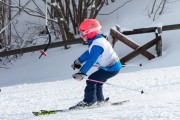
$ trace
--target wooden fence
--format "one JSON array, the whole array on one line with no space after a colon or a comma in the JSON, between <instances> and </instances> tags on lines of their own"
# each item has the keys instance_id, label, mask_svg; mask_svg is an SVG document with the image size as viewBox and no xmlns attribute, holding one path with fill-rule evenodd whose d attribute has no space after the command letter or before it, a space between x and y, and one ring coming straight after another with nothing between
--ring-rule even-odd
<instances>
[{"instance_id":1,"label":"wooden fence","mask_svg":"<svg viewBox=\"0 0 180 120\"><path fill-rule=\"evenodd\" d=\"M161 51L162 45L161 37L158 36L159 33L156 33L156 38L152 40L153 41L142 46L141 47L135 44L136 43L131 43L131 41L127 39L127 41L125 35L131 35L136 34L149 33L154 32L159 29L163 31L172 30L180 29L180 24L175 24L173 25L168 25L162 26L162 29L157 27L142 28L138 29L134 29L130 31L123 31L121 34L118 30L118 33L115 29L113 33L111 28L111 34L114 38L115 39L117 35L117 39L121 40L125 42L128 42L130 45L135 51L134 52L136 53L129 53L131 54L127 55L127 59L126 57L121 59L123 61L121 62L126 62L136 56L140 54L141 54L149 59L149 60L154 58L156 57L147 51L147 48L152 46L152 44L156 44L157 55L158 53L159 57L162 53L162 49ZM13 50L8 51L0 52L0 57L2 57L19 54L30 52L32 52L44 49L47 45L48 44L43 44L45 45L41 45L24 48ZM64 46L81 43L83 43L83 41L80 37L79 39L73 40L64 41L51 43L49 47L50 48L52 48ZM121 37L124 37L124 39L121 39ZM129 56L131 57L128 57Z\"/></svg>"},{"instance_id":2,"label":"wooden fence","mask_svg":"<svg viewBox=\"0 0 180 120\"><path fill-rule=\"evenodd\" d=\"M32 52L44 49L47 45L48 44L43 44L45 45L41 45L29 47L25 48L12 50L3 52L0 52L0 57L3 57L13 55L25 53L30 52ZM63 41L51 43L49 47L48 48L48 49L53 48L64 46L70 45L74 44L83 43L83 41L80 37L79 39L71 40L67 41Z\"/></svg>"},{"instance_id":3,"label":"wooden fence","mask_svg":"<svg viewBox=\"0 0 180 120\"><path fill-rule=\"evenodd\" d=\"M133 49L135 50L124 57L119 60L124 64L138 55L141 54L145 57L150 60L156 57L154 55L147 51L147 49L151 48L152 46L156 45L156 52L158 57L161 56L162 56L162 39L161 35L162 31L173 30L180 29L180 24L176 24L174 25L168 25L160 27L152 27L146 28L134 29L130 31L125 31L121 32L120 28L117 26L116 25L116 29L111 29L110 32L111 37L112 35L113 41L113 48L114 46L114 45L117 41L118 40L122 42ZM126 35L142 34L145 33L150 33L153 32L155 33L155 38L152 40L151 40L142 46L139 46L135 43L126 37Z\"/></svg>"}]
</instances>

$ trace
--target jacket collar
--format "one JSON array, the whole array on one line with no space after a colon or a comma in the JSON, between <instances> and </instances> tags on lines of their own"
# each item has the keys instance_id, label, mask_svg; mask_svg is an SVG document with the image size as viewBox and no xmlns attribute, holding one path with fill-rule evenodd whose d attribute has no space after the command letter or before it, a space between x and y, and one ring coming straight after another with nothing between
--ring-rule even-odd
<instances>
[{"instance_id":1,"label":"jacket collar","mask_svg":"<svg viewBox=\"0 0 180 120\"><path fill-rule=\"evenodd\" d=\"M88 46L90 46L94 40L99 39L97 38L101 38L104 37L100 34L97 35L93 38L92 39L88 39L87 42Z\"/></svg>"}]
</instances>

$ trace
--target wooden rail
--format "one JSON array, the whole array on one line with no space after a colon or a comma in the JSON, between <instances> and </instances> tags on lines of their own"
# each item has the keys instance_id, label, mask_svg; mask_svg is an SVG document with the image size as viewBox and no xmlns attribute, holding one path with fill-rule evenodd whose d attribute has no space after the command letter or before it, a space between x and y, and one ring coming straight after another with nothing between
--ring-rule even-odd
<instances>
[{"instance_id":1,"label":"wooden rail","mask_svg":"<svg viewBox=\"0 0 180 120\"><path fill-rule=\"evenodd\" d=\"M144 28L134 29L129 31L125 31L121 32L125 35L129 35L138 34L146 33L155 32L155 30L159 27L150 27L148 28ZM173 25L166 25L162 27L162 31L175 30L180 29L180 24L175 24Z\"/></svg>"},{"instance_id":2,"label":"wooden rail","mask_svg":"<svg viewBox=\"0 0 180 120\"><path fill-rule=\"evenodd\" d=\"M111 29L110 31L110 35L113 37L114 37L128 46L135 50L140 47L140 46L130 40L125 36L121 33L115 30ZM150 60L154 58L155 58L155 56L149 52L147 51L145 51L141 53L142 55L146 57Z\"/></svg>"},{"instance_id":3,"label":"wooden rail","mask_svg":"<svg viewBox=\"0 0 180 120\"><path fill-rule=\"evenodd\" d=\"M116 25L116 30L111 29L110 34L112 36L113 40L113 47L117 39L125 44L130 47L134 49L135 50L124 57L119 60L123 63L123 64L128 61L140 54L141 54L150 60L154 58L155 58L155 56L147 51L146 50L155 45L156 45L156 47L157 57L162 56L162 39L161 35L162 31L164 31L180 29L180 24L176 24L172 25L167 25L160 27L153 27L145 28L135 29L128 31L119 32L120 28L117 26ZM127 38L125 35L130 35L146 33L152 33L150 32L154 32L156 36L157 37L144 45L140 47L135 43Z\"/></svg>"},{"instance_id":4,"label":"wooden rail","mask_svg":"<svg viewBox=\"0 0 180 120\"><path fill-rule=\"evenodd\" d=\"M0 57L3 57L11 55L20 54L24 53L31 52L43 49L48 45L46 44L42 45L35 46L24 48L13 50L2 52L0 52ZM155 30L159 27L148 27L150 28L146 28L134 29L129 31L125 31L121 32L125 35L129 35L138 34L146 33L155 32ZM74 44L83 43L82 39L80 37L79 39L66 41L51 43L50 47L48 48L52 48L64 46ZM166 25L162 27L162 31L174 30L179 29L180 29L180 24L176 24L172 25ZM147 53L142 53L145 54Z\"/></svg>"},{"instance_id":5,"label":"wooden rail","mask_svg":"<svg viewBox=\"0 0 180 120\"><path fill-rule=\"evenodd\" d=\"M148 49L158 43L161 39L160 40L161 37L160 36L152 40L144 45L140 47L134 51L130 53L121 59L119 60L124 64L126 62L127 62L138 55L141 54Z\"/></svg>"},{"instance_id":6,"label":"wooden rail","mask_svg":"<svg viewBox=\"0 0 180 120\"><path fill-rule=\"evenodd\" d=\"M45 45L41 45L29 47L20 49L13 50L2 52L0 52L0 57L10 56L11 55L20 54L24 53L31 52L44 49L47 45L48 44L43 44ZM79 39L66 41L56 42L50 44L49 48L54 48L73 44L83 43L83 41L80 37Z\"/></svg>"}]
</instances>

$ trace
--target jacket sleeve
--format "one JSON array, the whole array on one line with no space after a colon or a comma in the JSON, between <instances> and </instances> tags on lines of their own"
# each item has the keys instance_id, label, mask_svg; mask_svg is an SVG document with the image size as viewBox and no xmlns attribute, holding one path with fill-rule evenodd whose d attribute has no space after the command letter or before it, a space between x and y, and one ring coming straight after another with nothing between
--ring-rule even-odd
<instances>
[{"instance_id":1,"label":"jacket sleeve","mask_svg":"<svg viewBox=\"0 0 180 120\"><path fill-rule=\"evenodd\" d=\"M100 55L101 55L104 50L102 47L95 45L91 48L91 50L88 57L86 62L80 70L80 72L85 73L85 75L97 60Z\"/></svg>"},{"instance_id":2,"label":"jacket sleeve","mask_svg":"<svg viewBox=\"0 0 180 120\"><path fill-rule=\"evenodd\" d=\"M88 50L84 52L78 59L80 63L83 63L88 59L89 55L89 51Z\"/></svg>"}]
</instances>

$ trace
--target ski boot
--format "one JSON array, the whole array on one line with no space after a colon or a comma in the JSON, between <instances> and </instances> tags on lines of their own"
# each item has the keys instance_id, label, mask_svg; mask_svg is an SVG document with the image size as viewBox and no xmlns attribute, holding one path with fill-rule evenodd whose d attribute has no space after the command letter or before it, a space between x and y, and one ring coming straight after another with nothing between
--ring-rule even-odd
<instances>
[{"instance_id":1,"label":"ski boot","mask_svg":"<svg viewBox=\"0 0 180 120\"><path fill-rule=\"evenodd\" d=\"M77 109L81 109L92 106L94 103L95 102L89 103L82 101L81 101L76 104L76 105L69 108L70 110Z\"/></svg>"}]
</instances>

